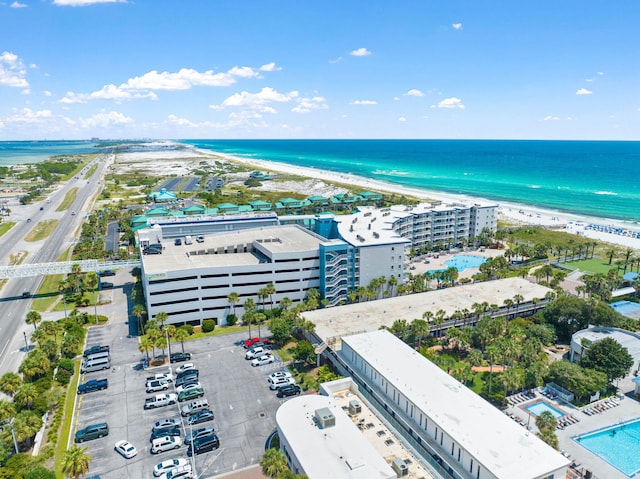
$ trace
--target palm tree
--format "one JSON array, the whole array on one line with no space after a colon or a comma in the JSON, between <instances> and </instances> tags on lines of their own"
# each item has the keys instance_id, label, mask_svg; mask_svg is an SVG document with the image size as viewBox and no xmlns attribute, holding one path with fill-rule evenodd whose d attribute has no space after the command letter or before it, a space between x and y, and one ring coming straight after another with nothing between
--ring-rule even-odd
<instances>
[{"instance_id":1,"label":"palm tree","mask_svg":"<svg viewBox=\"0 0 640 479\"><path fill-rule=\"evenodd\" d=\"M13 372L6 372L0 379L0 390L4 393L9 396L13 396L14 394L22 384L22 380L20 376Z\"/></svg>"},{"instance_id":2,"label":"palm tree","mask_svg":"<svg viewBox=\"0 0 640 479\"><path fill-rule=\"evenodd\" d=\"M74 291L76 294L79 290L79 279L82 272L81 264L75 263L72 265L71 272L72 277L73 275L75 287L74 286Z\"/></svg>"},{"instance_id":3,"label":"palm tree","mask_svg":"<svg viewBox=\"0 0 640 479\"><path fill-rule=\"evenodd\" d=\"M260 288L257 294L258 298L259 298L261 303L261 308L263 312L264 310L264 304L267 297L269 296L267 292L266 291L266 287L262 287L264 288Z\"/></svg>"},{"instance_id":4,"label":"palm tree","mask_svg":"<svg viewBox=\"0 0 640 479\"><path fill-rule=\"evenodd\" d=\"M243 315L243 322L248 323L249 327L249 339L251 336L251 323L253 319L252 314L256 307L255 303L253 299L249 298L244 302L243 307L245 312Z\"/></svg>"},{"instance_id":5,"label":"palm tree","mask_svg":"<svg viewBox=\"0 0 640 479\"><path fill-rule=\"evenodd\" d=\"M231 304L234 317L236 314L236 304L240 301L239 294L236 292L230 292L227 297L229 304Z\"/></svg>"},{"instance_id":6,"label":"palm tree","mask_svg":"<svg viewBox=\"0 0 640 479\"><path fill-rule=\"evenodd\" d=\"M37 398L38 398L39 394L37 387L32 383L23 383L16 391L14 397L14 403L21 408L26 408L30 409Z\"/></svg>"},{"instance_id":7,"label":"palm tree","mask_svg":"<svg viewBox=\"0 0 640 479\"><path fill-rule=\"evenodd\" d=\"M181 343L182 351L184 354L184 342L189 336L189 332L185 329L181 328L177 328L174 337L175 340Z\"/></svg>"},{"instance_id":8,"label":"palm tree","mask_svg":"<svg viewBox=\"0 0 640 479\"><path fill-rule=\"evenodd\" d=\"M272 307L269 309L273 309L273 296L276 292L276 290L275 285L271 282L266 285L264 289L270 300L271 306Z\"/></svg>"},{"instance_id":9,"label":"palm tree","mask_svg":"<svg viewBox=\"0 0 640 479\"><path fill-rule=\"evenodd\" d=\"M29 410L24 410L15 415L14 428L15 435L18 442L26 442L30 448L31 440L37 433L41 429L43 422L40 416L34 412Z\"/></svg>"},{"instance_id":10,"label":"palm tree","mask_svg":"<svg viewBox=\"0 0 640 479\"><path fill-rule=\"evenodd\" d=\"M139 335L143 334L142 322L141 319L148 313L143 305L138 303L139 304L135 304L132 310L132 315L138 318L139 331Z\"/></svg>"},{"instance_id":11,"label":"palm tree","mask_svg":"<svg viewBox=\"0 0 640 479\"><path fill-rule=\"evenodd\" d=\"M34 330L37 329L37 325L41 320L42 319L40 314L36 311L32 311L27 312L26 318L25 320L27 324L33 324L34 326Z\"/></svg>"},{"instance_id":12,"label":"palm tree","mask_svg":"<svg viewBox=\"0 0 640 479\"><path fill-rule=\"evenodd\" d=\"M279 449L270 448L266 450L260 462L263 474L272 479L278 479L286 474L289 470L286 459L283 452Z\"/></svg>"},{"instance_id":13,"label":"palm tree","mask_svg":"<svg viewBox=\"0 0 640 479\"><path fill-rule=\"evenodd\" d=\"M418 349L422 348L421 347L421 343L423 338L428 336L430 331L428 322L423 319L414 319L411 324L411 330L418 342Z\"/></svg>"},{"instance_id":14,"label":"palm tree","mask_svg":"<svg viewBox=\"0 0 640 479\"><path fill-rule=\"evenodd\" d=\"M65 319L67 318L66 303L66 298L67 282L63 280L59 282L57 287L58 291L62 294L63 306L64 311Z\"/></svg>"},{"instance_id":15,"label":"palm tree","mask_svg":"<svg viewBox=\"0 0 640 479\"><path fill-rule=\"evenodd\" d=\"M287 297L283 297L280 301L279 304L280 308L284 311L286 311L293 303L291 299Z\"/></svg>"},{"instance_id":16,"label":"palm tree","mask_svg":"<svg viewBox=\"0 0 640 479\"><path fill-rule=\"evenodd\" d=\"M3 421L15 416L15 406L11 401L0 399L0 421Z\"/></svg>"},{"instance_id":17,"label":"palm tree","mask_svg":"<svg viewBox=\"0 0 640 479\"><path fill-rule=\"evenodd\" d=\"M79 479L81 475L85 475L89 472L89 467L92 457L86 453L87 447L81 447L77 445L74 445L67 450L63 459L63 466L62 471L75 479Z\"/></svg>"},{"instance_id":18,"label":"palm tree","mask_svg":"<svg viewBox=\"0 0 640 479\"><path fill-rule=\"evenodd\" d=\"M392 296L393 298L394 293L394 289L398 284L398 280L395 275L391 275L389 278L388 283L388 285L390 289L390 296Z\"/></svg>"},{"instance_id":19,"label":"palm tree","mask_svg":"<svg viewBox=\"0 0 640 479\"><path fill-rule=\"evenodd\" d=\"M139 340L139 348L140 352L144 352L148 362L149 360L149 356L148 351L154 347L153 341L147 336L141 336Z\"/></svg>"},{"instance_id":20,"label":"palm tree","mask_svg":"<svg viewBox=\"0 0 640 479\"><path fill-rule=\"evenodd\" d=\"M506 316L508 319L510 308L513 307L514 303L512 299L507 298L507 299L504 300L503 303L506 308Z\"/></svg>"},{"instance_id":21,"label":"palm tree","mask_svg":"<svg viewBox=\"0 0 640 479\"><path fill-rule=\"evenodd\" d=\"M93 292L94 300L94 309L95 323L98 324L97 311L97 289L99 282L98 275L94 272L88 272L84 277L84 283L87 288Z\"/></svg>"},{"instance_id":22,"label":"palm tree","mask_svg":"<svg viewBox=\"0 0 640 479\"><path fill-rule=\"evenodd\" d=\"M516 294L515 296L514 294L513 300L515 304L516 308L516 316L518 313L519 305L524 299L524 297L520 294Z\"/></svg>"}]
</instances>

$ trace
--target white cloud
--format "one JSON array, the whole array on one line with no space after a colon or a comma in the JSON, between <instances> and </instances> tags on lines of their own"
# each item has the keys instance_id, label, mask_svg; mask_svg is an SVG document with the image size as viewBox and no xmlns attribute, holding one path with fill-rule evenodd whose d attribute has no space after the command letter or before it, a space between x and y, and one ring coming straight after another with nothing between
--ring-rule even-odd
<instances>
[{"instance_id":1,"label":"white cloud","mask_svg":"<svg viewBox=\"0 0 640 479\"><path fill-rule=\"evenodd\" d=\"M106 128L113 126L128 124L132 123L133 119L124 115L121 113L113 111L109 112L102 111L88 118L79 120L83 128L95 128L97 127Z\"/></svg>"},{"instance_id":2,"label":"white cloud","mask_svg":"<svg viewBox=\"0 0 640 479\"><path fill-rule=\"evenodd\" d=\"M576 91L576 95L591 95L593 92L589 90L584 88L581 88Z\"/></svg>"},{"instance_id":3,"label":"white cloud","mask_svg":"<svg viewBox=\"0 0 640 479\"><path fill-rule=\"evenodd\" d=\"M64 6L85 6L94 4L105 3L127 3L127 0L53 0L53 5Z\"/></svg>"},{"instance_id":4,"label":"white cloud","mask_svg":"<svg viewBox=\"0 0 640 479\"><path fill-rule=\"evenodd\" d=\"M26 75L26 69L21 59L16 55L10 52L5 51L0 56L0 85L4 85L12 87L24 88L28 88L29 85L25 77Z\"/></svg>"},{"instance_id":5,"label":"white cloud","mask_svg":"<svg viewBox=\"0 0 640 479\"><path fill-rule=\"evenodd\" d=\"M42 93L47 97L51 97L52 96L52 92L51 91L46 90Z\"/></svg>"},{"instance_id":6,"label":"white cloud","mask_svg":"<svg viewBox=\"0 0 640 479\"><path fill-rule=\"evenodd\" d=\"M21 95L29 95L31 92L32 91L28 88L25 89L21 91Z\"/></svg>"},{"instance_id":7,"label":"white cloud","mask_svg":"<svg viewBox=\"0 0 640 479\"><path fill-rule=\"evenodd\" d=\"M263 65L258 69L261 71L271 72L274 71L281 71L283 67L276 66L275 62L270 62L270 63Z\"/></svg>"},{"instance_id":8,"label":"white cloud","mask_svg":"<svg viewBox=\"0 0 640 479\"><path fill-rule=\"evenodd\" d=\"M604 74L604 72L600 71L598 71L597 74L599 76L603 76Z\"/></svg>"},{"instance_id":9,"label":"white cloud","mask_svg":"<svg viewBox=\"0 0 640 479\"><path fill-rule=\"evenodd\" d=\"M206 121L202 122L194 122L188 119L178 117L173 114L168 115L166 123L170 125L178 126L182 127L199 128L224 128L225 124Z\"/></svg>"},{"instance_id":10,"label":"white cloud","mask_svg":"<svg viewBox=\"0 0 640 479\"><path fill-rule=\"evenodd\" d=\"M394 101L399 101L399 97L396 96L394 97L393 98Z\"/></svg>"},{"instance_id":11,"label":"white cloud","mask_svg":"<svg viewBox=\"0 0 640 479\"><path fill-rule=\"evenodd\" d=\"M453 23L452 26L455 30L462 30L463 28L463 27L462 23Z\"/></svg>"},{"instance_id":12,"label":"white cloud","mask_svg":"<svg viewBox=\"0 0 640 479\"><path fill-rule=\"evenodd\" d=\"M219 105L210 105L210 109L219 110L230 107L237 107L260 111L266 113L277 113L273 107L266 106L271 103L286 103L296 98L300 95L297 91L293 91L286 93L280 93L269 87L265 87L257 93L251 93L243 90L241 93L236 93L227 98Z\"/></svg>"},{"instance_id":13,"label":"white cloud","mask_svg":"<svg viewBox=\"0 0 640 479\"><path fill-rule=\"evenodd\" d=\"M332 64L337 63L338 63L343 60L342 56L341 56L337 57L337 58L333 60L329 60L328 62Z\"/></svg>"},{"instance_id":14,"label":"white cloud","mask_svg":"<svg viewBox=\"0 0 640 479\"><path fill-rule=\"evenodd\" d=\"M593 79L589 78L590 79L585 79L585 81L590 83L594 81Z\"/></svg>"},{"instance_id":15,"label":"white cloud","mask_svg":"<svg viewBox=\"0 0 640 479\"><path fill-rule=\"evenodd\" d=\"M422 97L426 95L418 89L411 89L405 93L405 96L407 96Z\"/></svg>"},{"instance_id":16,"label":"white cloud","mask_svg":"<svg viewBox=\"0 0 640 479\"><path fill-rule=\"evenodd\" d=\"M297 113L307 113L313 110L328 109L325 98L320 96L315 97L307 98L298 98L297 100L298 104L290 111Z\"/></svg>"},{"instance_id":17,"label":"white cloud","mask_svg":"<svg viewBox=\"0 0 640 479\"><path fill-rule=\"evenodd\" d=\"M258 77L259 75L255 70L250 67L242 66L244 67L239 67L235 66L228 71L229 75L237 76L243 78L247 78Z\"/></svg>"},{"instance_id":18,"label":"white cloud","mask_svg":"<svg viewBox=\"0 0 640 479\"><path fill-rule=\"evenodd\" d=\"M544 116L543 121L559 121L560 119L560 118L556 116L549 115L545 117Z\"/></svg>"},{"instance_id":19,"label":"white cloud","mask_svg":"<svg viewBox=\"0 0 640 479\"><path fill-rule=\"evenodd\" d=\"M20 109L13 109L12 114L1 119L0 120L3 124L38 124L43 122L52 118L53 114L51 110L41 110L35 111L29 108Z\"/></svg>"},{"instance_id":20,"label":"white cloud","mask_svg":"<svg viewBox=\"0 0 640 479\"><path fill-rule=\"evenodd\" d=\"M350 55L355 56L361 57L364 56L368 56L372 54L372 52L363 47L361 48L359 48L350 52Z\"/></svg>"},{"instance_id":21,"label":"white cloud","mask_svg":"<svg viewBox=\"0 0 640 479\"><path fill-rule=\"evenodd\" d=\"M369 100L356 100L351 102L348 104L355 105L377 105L377 101Z\"/></svg>"},{"instance_id":22,"label":"white cloud","mask_svg":"<svg viewBox=\"0 0 640 479\"><path fill-rule=\"evenodd\" d=\"M28 5L18 2L20 1L15 1L9 6L12 8L24 8L28 7Z\"/></svg>"},{"instance_id":23,"label":"white cloud","mask_svg":"<svg viewBox=\"0 0 640 479\"><path fill-rule=\"evenodd\" d=\"M453 108L464 109L465 107L460 98L452 97L451 98L447 98L438 103L437 107L440 108Z\"/></svg>"},{"instance_id":24,"label":"white cloud","mask_svg":"<svg viewBox=\"0 0 640 479\"><path fill-rule=\"evenodd\" d=\"M399 117L398 120L400 122L405 122L407 121L405 117Z\"/></svg>"}]
</instances>

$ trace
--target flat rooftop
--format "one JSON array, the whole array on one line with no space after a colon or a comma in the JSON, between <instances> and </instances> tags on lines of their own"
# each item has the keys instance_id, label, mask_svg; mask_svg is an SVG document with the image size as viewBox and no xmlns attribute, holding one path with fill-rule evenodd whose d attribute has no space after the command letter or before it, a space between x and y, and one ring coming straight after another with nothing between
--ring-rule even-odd
<instances>
[{"instance_id":1,"label":"flat rooftop","mask_svg":"<svg viewBox=\"0 0 640 479\"><path fill-rule=\"evenodd\" d=\"M345 337L343 341L400 391L411 402L424 412L456 442L478 460L499 479L536 478L568 466L570 461L480 397L386 330L372 332Z\"/></svg>"},{"instance_id":2,"label":"flat rooftop","mask_svg":"<svg viewBox=\"0 0 640 479\"><path fill-rule=\"evenodd\" d=\"M304 312L303 316L316 325L315 333L324 341L330 338L343 336L351 334L378 330L382 326L391 326L394 321L403 319L409 322L422 316L425 311L431 311L435 314L440 309L444 310L447 317L457 310L467 309L473 312L473 304L485 302L502 306L505 299L512 299L517 294L521 294L526 302L536 299L543 299L550 289L521 278L508 278L499 280L477 283L413 294Z\"/></svg>"},{"instance_id":3,"label":"flat rooftop","mask_svg":"<svg viewBox=\"0 0 640 479\"><path fill-rule=\"evenodd\" d=\"M276 421L279 429L285 437L294 455L298 460L309 478L354 479L393 479L397 475L366 439L351 419L343 410L339 402L331 397L316 395L303 395L286 401L276 412ZM321 428L315 418L316 410L326 408L335 416L335 426Z\"/></svg>"},{"instance_id":4,"label":"flat rooftop","mask_svg":"<svg viewBox=\"0 0 640 479\"><path fill-rule=\"evenodd\" d=\"M259 257L249 252L234 252L236 248L242 251L245 245L251 250L254 242L259 243L262 248L270 254L275 255L286 253L297 253L317 250L320 244L331 242L303 228L293 225L268 227L239 230L227 233L217 233L204 236L204 242L198 243L194 235L192 245L184 245L184 237L181 245L175 245L173 239L166 239L163 243L163 253L158 255L142 255L145 274L154 274L191 269L211 267L223 267L260 264Z\"/></svg>"},{"instance_id":5,"label":"flat rooftop","mask_svg":"<svg viewBox=\"0 0 640 479\"><path fill-rule=\"evenodd\" d=\"M634 362L638 362L640 359L640 335L632 332L615 328L601 327L594 327L576 332L572 337L572 341L576 342L580 344L582 339L585 339L592 343L596 342L605 338L611 338L627 349L630 355L634 358Z\"/></svg>"}]
</instances>

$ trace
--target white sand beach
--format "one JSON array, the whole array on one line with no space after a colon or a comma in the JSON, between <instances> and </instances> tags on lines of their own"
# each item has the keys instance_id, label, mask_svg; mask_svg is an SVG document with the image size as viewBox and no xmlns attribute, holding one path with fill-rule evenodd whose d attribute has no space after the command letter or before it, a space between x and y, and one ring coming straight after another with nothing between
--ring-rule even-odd
<instances>
[{"instance_id":1,"label":"white sand beach","mask_svg":"<svg viewBox=\"0 0 640 479\"><path fill-rule=\"evenodd\" d=\"M500 219L511 224L538 225L565 231L611 243L620 246L640 249L640 238L635 238L628 235L585 229L587 225L594 224L636 231L640 231L640 225L618 220L585 216L514 203L493 201L488 199L401 186L360 176L251 158L244 158L196 148L187 148L181 150L128 152L124 154L117 154L116 163L126 170L138 169L178 175L187 175L189 170L195 168L199 162L205 159L241 163L250 167L275 173L307 177L312 180L300 181L265 182L261 188L268 190L280 190L300 193L310 196L315 195L330 196L344 191L351 186L399 195L449 203L465 203L498 204ZM344 185L344 189L338 186L329 183L336 183Z\"/></svg>"}]
</instances>

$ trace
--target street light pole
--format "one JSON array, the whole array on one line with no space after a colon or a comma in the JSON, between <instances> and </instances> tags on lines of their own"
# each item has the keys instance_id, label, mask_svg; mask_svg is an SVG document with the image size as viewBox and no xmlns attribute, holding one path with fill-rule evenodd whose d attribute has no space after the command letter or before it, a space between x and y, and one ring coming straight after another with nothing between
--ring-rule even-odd
<instances>
[{"instance_id":1,"label":"street light pole","mask_svg":"<svg viewBox=\"0 0 640 479\"><path fill-rule=\"evenodd\" d=\"M15 420L15 418L12 418L9 424L11 428L11 432L14 446L15 450L15 453L17 454L20 452L19 451L16 439L13 425Z\"/></svg>"},{"instance_id":2,"label":"street light pole","mask_svg":"<svg viewBox=\"0 0 640 479\"><path fill-rule=\"evenodd\" d=\"M169 362L170 360L171 354L169 338L168 333L168 329L165 325L165 332L167 344L168 351L169 357Z\"/></svg>"},{"instance_id":3,"label":"street light pole","mask_svg":"<svg viewBox=\"0 0 640 479\"><path fill-rule=\"evenodd\" d=\"M26 332L23 331L23 333L25 344L25 352L28 352L29 349L27 339Z\"/></svg>"}]
</instances>

